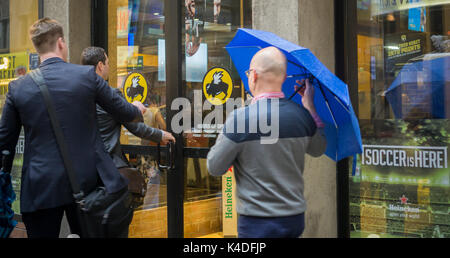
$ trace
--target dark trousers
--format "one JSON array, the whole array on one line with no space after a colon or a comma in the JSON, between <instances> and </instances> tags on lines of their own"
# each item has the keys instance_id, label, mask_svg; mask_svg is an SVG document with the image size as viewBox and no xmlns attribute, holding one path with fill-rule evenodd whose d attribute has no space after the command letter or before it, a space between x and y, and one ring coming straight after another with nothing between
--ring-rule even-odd
<instances>
[{"instance_id":1,"label":"dark trousers","mask_svg":"<svg viewBox=\"0 0 450 258\"><path fill-rule=\"evenodd\" d=\"M47 209L29 213L23 213L22 218L26 228L27 232L28 238L59 238L60 231L62 219L65 211L69 226L72 234L77 234L81 236L81 230L79 220L77 213L77 209L76 204L70 204L72 205L63 206L55 208Z\"/></svg>"},{"instance_id":2,"label":"dark trousers","mask_svg":"<svg viewBox=\"0 0 450 258\"><path fill-rule=\"evenodd\" d=\"M304 230L305 224L304 218L304 214L294 215L296 216L283 217L267 218L246 216L240 215L238 219L238 237L241 238L296 238L300 237Z\"/></svg>"}]
</instances>

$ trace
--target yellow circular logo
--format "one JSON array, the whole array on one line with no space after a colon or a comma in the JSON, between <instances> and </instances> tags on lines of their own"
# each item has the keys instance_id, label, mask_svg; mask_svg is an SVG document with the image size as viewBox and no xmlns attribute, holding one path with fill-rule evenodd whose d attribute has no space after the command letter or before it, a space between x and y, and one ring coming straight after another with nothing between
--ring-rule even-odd
<instances>
[{"instance_id":1,"label":"yellow circular logo","mask_svg":"<svg viewBox=\"0 0 450 258\"><path fill-rule=\"evenodd\" d=\"M130 73L125 81L123 89L126 100L131 103L135 101L139 101L143 103L146 100L148 92L148 86L147 82L145 78L142 74L138 73Z\"/></svg>"},{"instance_id":2,"label":"yellow circular logo","mask_svg":"<svg viewBox=\"0 0 450 258\"><path fill-rule=\"evenodd\" d=\"M217 106L225 104L231 96L233 89L233 82L230 73L226 69L222 68L214 68L210 70L205 76L203 80L203 92L207 100L212 104Z\"/></svg>"}]
</instances>

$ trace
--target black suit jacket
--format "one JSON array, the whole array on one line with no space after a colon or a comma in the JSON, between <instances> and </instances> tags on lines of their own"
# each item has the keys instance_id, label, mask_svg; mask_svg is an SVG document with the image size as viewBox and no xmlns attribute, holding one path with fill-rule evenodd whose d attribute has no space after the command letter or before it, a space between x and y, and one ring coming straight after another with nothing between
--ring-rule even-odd
<instances>
[{"instance_id":1,"label":"black suit jacket","mask_svg":"<svg viewBox=\"0 0 450 258\"><path fill-rule=\"evenodd\" d=\"M105 145L106 150L111 156L117 168L121 168L129 166L128 161L122 151L121 146L120 140L121 132L121 126L124 125L127 130L134 135L140 138L151 141L159 143L162 139L163 133L161 130L153 128L147 125L142 122L132 122L122 123L118 121L101 107L100 105L97 105L97 114L98 124L101 136ZM122 93L119 89L115 89L116 93L123 97Z\"/></svg>"},{"instance_id":2,"label":"black suit jacket","mask_svg":"<svg viewBox=\"0 0 450 258\"><path fill-rule=\"evenodd\" d=\"M109 87L108 83L96 74L93 66L81 66L67 63L59 58L50 58L42 63L40 67L55 107L57 119L59 120L79 182L83 191L87 194L95 188L101 180L109 193L114 193L126 187L128 183L126 179L120 175L108 153L105 149L96 122L96 102L119 121L127 122L143 118L138 109L130 104ZM23 125L25 133L25 148L22 172L21 193L21 212L23 213L70 204L74 201L72 192L42 95L39 88L33 81L29 75L10 82L10 91L8 92L0 124L0 151L7 150L14 154L16 144ZM11 166L12 158L7 163Z\"/></svg>"}]
</instances>

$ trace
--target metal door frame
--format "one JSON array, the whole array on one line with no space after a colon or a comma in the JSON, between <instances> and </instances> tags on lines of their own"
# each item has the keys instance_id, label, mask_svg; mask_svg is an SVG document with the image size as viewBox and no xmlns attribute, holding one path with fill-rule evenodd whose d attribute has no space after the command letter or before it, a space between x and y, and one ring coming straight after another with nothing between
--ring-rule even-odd
<instances>
[{"instance_id":1,"label":"metal door frame","mask_svg":"<svg viewBox=\"0 0 450 258\"><path fill-rule=\"evenodd\" d=\"M358 80L357 73L353 72L357 70L357 39L356 35L357 9L357 0L334 0L335 10L335 31L336 75L346 83L349 88L350 98L356 114L358 114ZM349 180L350 160L347 158L337 163L337 180L336 184L337 188L337 232L339 238L350 238L350 219Z\"/></svg>"},{"instance_id":2,"label":"metal door frame","mask_svg":"<svg viewBox=\"0 0 450 258\"><path fill-rule=\"evenodd\" d=\"M166 88L167 92L166 99L166 103L171 103L178 97L183 96L182 87L182 77L183 73L182 68L182 21L181 17L182 13L181 1L164 0L165 27L166 45L166 55ZM183 135L177 135L175 149L175 169L168 169L167 178L168 227L168 238L184 238L184 170ZM166 105L167 123L167 129L171 132L172 130L170 122L174 116L176 111L172 110L170 105Z\"/></svg>"}]
</instances>

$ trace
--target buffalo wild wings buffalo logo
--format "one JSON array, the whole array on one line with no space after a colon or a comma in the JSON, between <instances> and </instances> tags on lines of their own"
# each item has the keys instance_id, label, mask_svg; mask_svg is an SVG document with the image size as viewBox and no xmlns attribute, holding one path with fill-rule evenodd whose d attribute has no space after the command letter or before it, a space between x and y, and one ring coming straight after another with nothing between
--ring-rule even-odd
<instances>
[{"instance_id":1,"label":"buffalo wild wings buffalo logo","mask_svg":"<svg viewBox=\"0 0 450 258\"><path fill-rule=\"evenodd\" d=\"M138 73L131 73L127 78L124 83L123 92L128 102L133 103L131 102L138 101L144 103L147 97L148 90L148 86L147 82L145 78L142 74Z\"/></svg>"},{"instance_id":2,"label":"buffalo wild wings buffalo logo","mask_svg":"<svg viewBox=\"0 0 450 258\"><path fill-rule=\"evenodd\" d=\"M203 82L203 91L206 98L211 104L219 106L225 104L226 102L231 96L233 89L233 82L230 73L226 70L222 68L212 68L205 76Z\"/></svg>"}]
</instances>

